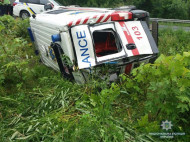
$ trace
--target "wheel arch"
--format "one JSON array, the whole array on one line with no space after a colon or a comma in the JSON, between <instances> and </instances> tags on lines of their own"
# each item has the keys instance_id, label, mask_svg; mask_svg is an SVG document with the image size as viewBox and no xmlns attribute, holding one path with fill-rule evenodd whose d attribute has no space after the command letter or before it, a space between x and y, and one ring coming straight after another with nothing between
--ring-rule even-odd
<instances>
[{"instance_id":1,"label":"wheel arch","mask_svg":"<svg viewBox=\"0 0 190 142\"><path fill-rule=\"evenodd\" d=\"M23 10L20 10L19 17L21 17L21 13L25 11L28 13L31 18L31 15L29 11L25 9L21 9Z\"/></svg>"}]
</instances>

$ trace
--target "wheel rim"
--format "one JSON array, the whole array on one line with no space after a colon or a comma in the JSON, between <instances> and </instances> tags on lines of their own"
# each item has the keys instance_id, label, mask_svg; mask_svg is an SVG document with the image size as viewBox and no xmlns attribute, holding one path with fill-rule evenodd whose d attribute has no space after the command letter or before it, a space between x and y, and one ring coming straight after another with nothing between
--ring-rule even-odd
<instances>
[{"instance_id":1,"label":"wheel rim","mask_svg":"<svg viewBox=\"0 0 190 142\"><path fill-rule=\"evenodd\" d=\"M22 17L21 15L22 19L25 19L29 17L27 13L26 12L22 13Z\"/></svg>"}]
</instances>

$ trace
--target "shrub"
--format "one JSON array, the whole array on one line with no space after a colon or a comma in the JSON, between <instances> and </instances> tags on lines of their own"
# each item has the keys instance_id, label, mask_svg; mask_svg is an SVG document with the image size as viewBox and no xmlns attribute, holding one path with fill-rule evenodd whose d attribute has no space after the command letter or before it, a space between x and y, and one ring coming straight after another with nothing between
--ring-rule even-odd
<instances>
[{"instance_id":1,"label":"shrub","mask_svg":"<svg viewBox=\"0 0 190 142\"><path fill-rule=\"evenodd\" d=\"M178 54L174 56L166 56L162 55L156 60L155 64L150 64L142 65L132 71L132 77L127 77L122 75L124 82L122 85L128 94L126 99L129 99L128 103L129 102L134 112L135 117L133 119L142 117L144 119L143 126L141 122L136 126L140 127L144 131L148 131L147 128L152 130L151 126L157 130L156 124L157 125L163 120L171 120L175 126L173 130L175 132L185 132L189 135L188 130L187 132L189 124L190 120L188 114L190 111L190 87L189 89L190 84L189 79L190 81L190 52L184 52L183 55ZM141 114L141 116L138 115Z\"/></svg>"}]
</instances>

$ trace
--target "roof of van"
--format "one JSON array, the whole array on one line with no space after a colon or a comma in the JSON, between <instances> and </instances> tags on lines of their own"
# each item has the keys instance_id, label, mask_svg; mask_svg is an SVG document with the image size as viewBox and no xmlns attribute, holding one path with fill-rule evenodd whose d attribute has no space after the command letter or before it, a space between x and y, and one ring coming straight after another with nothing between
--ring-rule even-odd
<instances>
[{"instance_id":1,"label":"roof of van","mask_svg":"<svg viewBox=\"0 0 190 142\"><path fill-rule=\"evenodd\" d=\"M37 14L35 18L30 18L31 22L35 22L43 24L47 24L46 23L52 26L65 28L65 30L72 26L83 24L87 24L92 23L90 24L105 22L111 21L111 14L115 12L115 10L108 9L102 8L90 8L72 7L60 7L60 8L56 10L52 10L44 12L40 14Z\"/></svg>"}]
</instances>

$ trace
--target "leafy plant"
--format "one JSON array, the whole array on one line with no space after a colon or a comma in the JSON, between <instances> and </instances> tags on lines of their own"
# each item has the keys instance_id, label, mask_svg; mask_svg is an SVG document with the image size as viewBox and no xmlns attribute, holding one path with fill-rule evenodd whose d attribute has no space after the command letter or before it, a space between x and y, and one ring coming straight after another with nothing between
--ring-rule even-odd
<instances>
[{"instance_id":1,"label":"leafy plant","mask_svg":"<svg viewBox=\"0 0 190 142\"><path fill-rule=\"evenodd\" d=\"M176 127L173 130L180 131L184 131L188 129L185 127L189 125L189 117L187 116L190 111L190 87L189 89L190 84L189 80L190 74L189 66L190 58L190 52L184 52L183 55L178 54L174 56L170 56L166 57L167 56L162 55L156 60L155 64L150 64L142 65L132 71L132 77L121 76L124 81L124 89L126 88L128 96L131 101L131 106L134 106L134 103L136 103L136 106L143 108L144 110L142 114L142 120L138 120L138 124L137 127L142 127L143 125L146 132L153 129L148 127L155 122L155 126L163 120L170 120L175 123ZM139 110L138 108L134 107L135 111ZM158 129L156 126L154 131ZM138 116L136 113L134 115Z\"/></svg>"}]
</instances>

